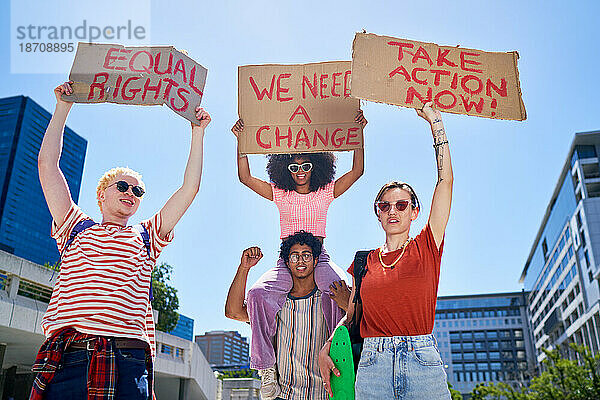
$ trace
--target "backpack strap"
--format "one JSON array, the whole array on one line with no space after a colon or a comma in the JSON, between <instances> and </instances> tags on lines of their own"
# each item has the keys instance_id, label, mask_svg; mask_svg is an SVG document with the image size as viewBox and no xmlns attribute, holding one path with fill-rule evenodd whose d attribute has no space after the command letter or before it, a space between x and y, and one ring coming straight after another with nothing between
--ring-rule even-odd
<instances>
[{"instance_id":1,"label":"backpack strap","mask_svg":"<svg viewBox=\"0 0 600 400\"><path fill-rule=\"evenodd\" d=\"M132 227L139 232L141 236L149 258L151 257L151 250L149 234L147 230L144 225L140 224L137 224ZM154 297L153 296L152 278L150 282L149 297L149 299L152 303Z\"/></svg>"},{"instance_id":2,"label":"backpack strap","mask_svg":"<svg viewBox=\"0 0 600 400\"><path fill-rule=\"evenodd\" d=\"M62 251L59 256L59 259L53 268L53 272L50 278L50 282L52 280L56 272L59 268L62 261L62 257L68 248L72 243L77 235L87 229L97 224L96 222L90 219L84 219L76 224L73 228Z\"/></svg>"},{"instance_id":3,"label":"backpack strap","mask_svg":"<svg viewBox=\"0 0 600 400\"><path fill-rule=\"evenodd\" d=\"M372 250L362 250L356 252L354 260L353 268L353 272L356 289L355 292L355 296L353 300L354 303L362 303L360 295L360 290L363 277L366 275L367 269L367 260L368 256Z\"/></svg>"}]
</instances>

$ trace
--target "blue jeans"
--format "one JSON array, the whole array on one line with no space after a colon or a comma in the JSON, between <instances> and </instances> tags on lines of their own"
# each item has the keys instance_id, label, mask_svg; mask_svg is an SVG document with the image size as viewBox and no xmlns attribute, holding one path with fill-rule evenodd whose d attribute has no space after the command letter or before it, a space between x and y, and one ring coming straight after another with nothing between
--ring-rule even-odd
<instances>
[{"instance_id":1,"label":"blue jeans","mask_svg":"<svg viewBox=\"0 0 600 400\"><path fill-rule=\"evenodd\" d=\"M450 393L447 385L447 379L442 360L433 335L410 336L380 337L365 338L358 368L355 386L356 400L382 400L396 399L409 400L451 399Z\"/></svg>"},{"instance_id":2,"label":"blue jeans","mask_svg":"<svg viewBox=\"0 0 600 400\"><path fill-rule=\"evenodd\" d=\"M87 400L87 383L89 364L92 352L87 350L77 350L64 353L61 362L62 366L58 369L45 392L45 400ZM145 349L115 349L117 376L115 400L148 400L150 391L148 380L148 374L145 363Z\"/></svg>"}]
</instances>

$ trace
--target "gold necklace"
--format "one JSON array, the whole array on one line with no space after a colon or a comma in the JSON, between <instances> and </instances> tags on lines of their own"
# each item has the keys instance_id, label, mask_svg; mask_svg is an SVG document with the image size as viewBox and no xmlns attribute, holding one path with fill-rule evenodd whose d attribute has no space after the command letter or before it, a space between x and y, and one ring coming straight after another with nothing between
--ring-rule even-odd
<instances>
[{"instance_id":1,"label":"gold necklace","mask_svg":"<svg viewBox=\"0 0 600 400\"><path fill-rule=\"evenodd\" d=\"M411 239L410 236L404 243L401 247L402 250L401 253L392 264L388 265L384 263L382 256L383 249L383 245L381 249L380 247L379 256L379 260L383 267L386 268L393 269L397 263L402 257L406 250L407 246Z\"/></svg>"}]
</instances>

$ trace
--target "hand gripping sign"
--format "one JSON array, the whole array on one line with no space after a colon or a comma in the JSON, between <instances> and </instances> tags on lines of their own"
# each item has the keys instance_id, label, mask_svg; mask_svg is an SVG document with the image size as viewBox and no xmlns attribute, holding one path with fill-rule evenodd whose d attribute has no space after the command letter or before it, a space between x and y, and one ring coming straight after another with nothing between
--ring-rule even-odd
<instances>
[{"instance_id":1,"label":"hand gripping sign","mask_svg":"<svg viewBox=\"0 0 600 400\"><path fill-rule=\"evenodd\" d=\"M354 119L360 107L359 100L350 97L351 62L347 61L328 62L293 65L260 65L240 66L238 70L238 112L244 123L244 132L238 139L239 152L246 154L267 154L355 150L363 147L362 127Z\"/></svg>"},{"instance_id":2,"label":"hand gripping sign","mask_svg":"<svg viewBox=\"0 0 600 400\"><path fill-rule=\"evenodd\" d=\"M183 53L170 46L142 47L125 47L120 45L87 43L79 42L78 46L69 79L73 81L73 95L62 95L65 100L81 103L97 103L108 102L122 104L149 105L160 105L165 104L176 113L192 122L196 122L195 109L201 101L208 70Z\"/></svg>"},{"instance_id":3,"label":"hand gripping sign","mask_svg":"<svg viewBox=\"0 0 600 400\"><path fill-rule=\"evenodd\" d=\"M427 102L432 101L440 111L491 118L511 120L526 120L526 112L521 96L521 91L517 66L518 55L516 51L504 53L445 46L365 33L357 33L353 42L352 82L351 95L357 98L414 108L420 108Z\"/></svg>"}]
</instances>

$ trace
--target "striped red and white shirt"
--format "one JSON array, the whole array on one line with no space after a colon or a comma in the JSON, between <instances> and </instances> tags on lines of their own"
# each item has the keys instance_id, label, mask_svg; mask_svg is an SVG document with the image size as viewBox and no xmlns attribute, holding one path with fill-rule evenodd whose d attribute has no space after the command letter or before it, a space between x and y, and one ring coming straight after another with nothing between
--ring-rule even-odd
<instances>
[{"instance_id":1,"label":"striped red and white shirt","mask_svg":"<svg viewBox=\"0 0 600 400\"><path fill-rule=\"evenodd\" d=\"M273 193L273 200L280 211L281 240L301 230L308 232L316 236L325 237L327 211L329 206L334 199L334 189L335 183L331 182L324 187L308 194L301 194L295 191L286 191L278 188L271 182Z\"/></svg>"},{"instance_id":2,"label":"striped red and white shirt","mask_svg":"<svg viewBox=\"0 0 600 400\"><path fill-rule=\"evenodd\" d=\"M149 258L140 233L132 227L125 227L111 223L97 224L78 234L62 256L60 271L54 288L50 302L41 324L45 336L49 337L59 329L69 326L82 333L94 335L133 338L145 341L150 344L151 354L155 355L155 342L154 323L149 296L151 273L156 261L162 250L174 237L171 231L164 240L159 237L161 220L158 212L153 218L142 222L149 234L151 255ZM75 225L81 221L90 218L79 209L75 204L66 214L64 223L60 226L53 224L52 237L56 239L58 248L61 253Z\"/></svg>"}]
</instances>

